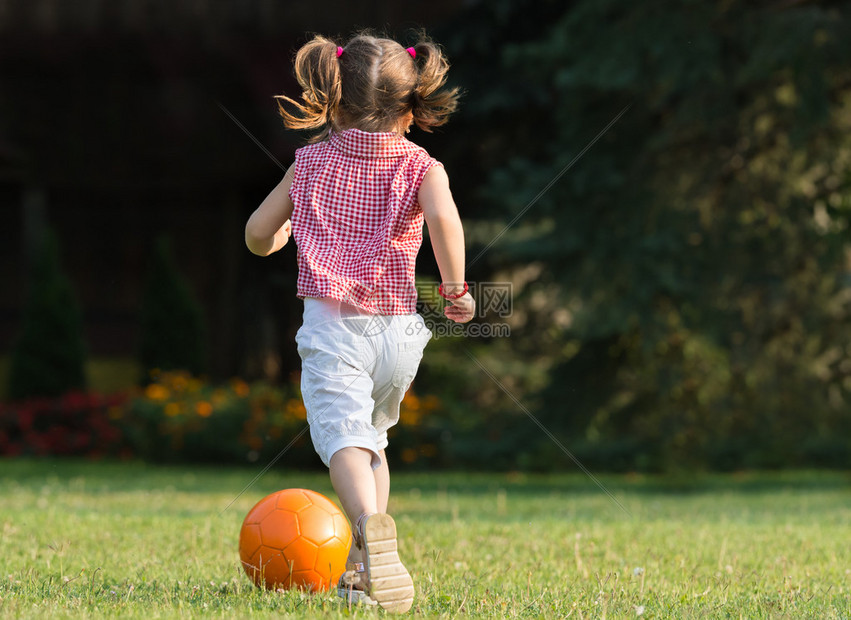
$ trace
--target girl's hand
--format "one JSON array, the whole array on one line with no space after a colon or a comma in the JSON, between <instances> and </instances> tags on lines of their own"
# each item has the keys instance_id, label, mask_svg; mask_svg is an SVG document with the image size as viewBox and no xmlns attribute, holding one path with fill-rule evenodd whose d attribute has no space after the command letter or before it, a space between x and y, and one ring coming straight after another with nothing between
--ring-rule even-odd
<instances>
[{"instance_id":1,"label":"girl's hand","mask_svg":"<svg viewBox=\"0 0 851 620\"><path fill-rule=\"evenodd\" d=\"M475 311L475 301L469 292L457 299L451 300L449 305L444 308L444 313L446 317L458 323L467 323L474 317Z\"/></svg>"},{"instance_id":2,"label":"girl's hand","mask_svg":"<svg viewBox=\"0 0 851 620\"><path fill-rule=\"evenodd\" d=\"M290 238L292 233L292 227L291 220L288 219L275 233L273 240L273 246L275 252L285 246Z\"/></svg>"}]
</instances>

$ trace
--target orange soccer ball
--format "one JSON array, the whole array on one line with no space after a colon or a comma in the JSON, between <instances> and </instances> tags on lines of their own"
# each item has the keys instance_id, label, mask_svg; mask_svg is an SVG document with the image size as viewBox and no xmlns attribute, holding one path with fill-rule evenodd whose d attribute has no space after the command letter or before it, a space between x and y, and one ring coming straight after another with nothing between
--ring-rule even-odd
<instances>
[{"instance_id":1,"label":"orange soccer ball","mask_svg":"<svg viewBox=\"0 0 851 620\"><path fill-rule=\"evenodd\" d=\"M351 531L346 517L334 503L323 495L307 489L285 489L272 494L259 501L245 517L240 533L239 546L240 559L247 576L259 587L263 586L269 589L299 588L314 591L326 590L336 584L345 569L345 564L351 542Z\"/></svg>"}]
</instances>

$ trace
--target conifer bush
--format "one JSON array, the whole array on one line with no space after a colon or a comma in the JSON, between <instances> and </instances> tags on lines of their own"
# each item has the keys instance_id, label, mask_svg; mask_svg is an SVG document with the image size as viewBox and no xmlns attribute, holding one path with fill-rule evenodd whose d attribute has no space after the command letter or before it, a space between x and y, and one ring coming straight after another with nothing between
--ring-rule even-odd
<instances>
[{"instance_id":1,"label":"conifer bush","mask_svg":"<svg viewBox=\"0 0 851 620\"><path fill-rule=\"evenodd\" d=\"M21 331L11 353L8 392L10 400L20 400L33 397L56 397L73 390L84 390L86 386L85 373L86 350L83 334L82 316L71 282L62 270L58 241L54 232L47 231L35 256L29 280L29 290L23 313Z\"/></svg>"},{"instance_id":2,"label":"conifer bush","mask_svg":"<svg viewBox=\"0 0 851 620\"><path fill-rule=\"evenodd\" d=\"M143 294L140 323L139 360L142 366L144 378L150 377L150 370L185 370L196 375L206 370L205 326L202 308L187 282L178 269L173 257L169 236L161 235L155 242L151 264Z\"/></svg>"}]
</instances>

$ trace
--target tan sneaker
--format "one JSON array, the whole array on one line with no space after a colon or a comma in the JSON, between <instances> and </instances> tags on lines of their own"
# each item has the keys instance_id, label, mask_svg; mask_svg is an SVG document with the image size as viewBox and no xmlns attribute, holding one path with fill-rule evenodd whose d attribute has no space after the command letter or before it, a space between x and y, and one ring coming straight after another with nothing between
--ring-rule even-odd
<instances>
[{"instance_id":1,"label":"tan sneaker","mask_svg":"<svg viewBox=\"0 0 851 620\"><path fill-rule=\"evenodd\" d=\"M358 522L360 545L365 551L365 558L367 582L367 591L370 597L376 601L380 607L391 613L405 613L412 607L414 596L413 580L398 556L397 539L397 532L394 520L388 514L374 514L363 516Z\"/></svg>"}]
</instances>

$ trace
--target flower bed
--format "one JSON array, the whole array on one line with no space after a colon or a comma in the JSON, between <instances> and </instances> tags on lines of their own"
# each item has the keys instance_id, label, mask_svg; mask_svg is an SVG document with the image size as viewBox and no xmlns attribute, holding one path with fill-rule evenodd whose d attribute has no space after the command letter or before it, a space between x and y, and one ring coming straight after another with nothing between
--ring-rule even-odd
<instances>
[{"instance_id":1,"label":"flower bed","mask_svg":"<svg viewBox=\"0 0 851 620\"><path fill-rule=\"evenodd\" d=\"M292 440L306 424L306 416L296 383L275 387L261 383L249 384L238 378L219 385L208 383L184 371L154 372L148 385L128 401L121 423L133 451L146 460L165 462L252 462L272 457ZM302 456L305 439L302 435L290 449Z\"/></svg>"},{"instance_id":2,"label":"flower bed","mask_svg":"<svg viewBox=\"0 0 851 620\"><path fill-rule=\"evenodd\" d=\"M321 462L313 450L297 377L283 386L274 386L261 382L250 384L238 378L219 384L209 383L184 371L153 372L149 385L127 394L111 396L71 393L56 399L36 399L0 405L0 456L101 456L136 457L153 462L242 463L269 463L280 458L285 466L303 468L322 468ZM440 429L438 411L442 403L434 396L421 397L410 390L402 404L401 423L391 431L390 458L394 465L421 467L437 464Z\"/></svg>"},{"instance_id":3,"label":"flower bed","mask_svg":"<svg viewBox=\"0 0 851 620\"><path fill-rule=\"evenodd\" d=\"M126 397L122 395L107 396L77 392L70 392L58 398L40 398L0 404L0 456L81 456L90 457L113 456L125 456L129 454L118 420L122 417Z\"/></svg>"}]
</instances>

